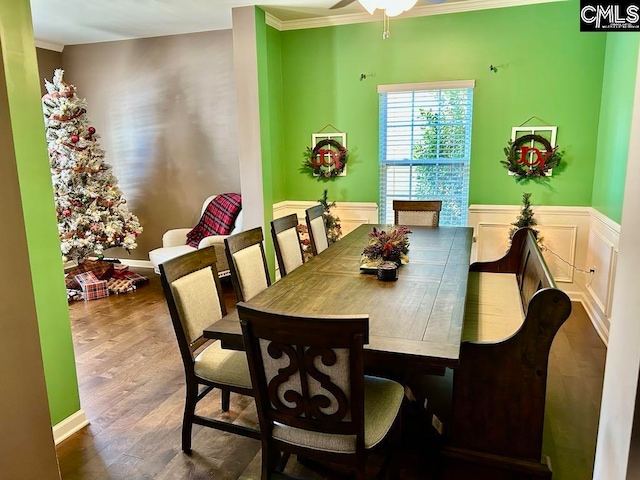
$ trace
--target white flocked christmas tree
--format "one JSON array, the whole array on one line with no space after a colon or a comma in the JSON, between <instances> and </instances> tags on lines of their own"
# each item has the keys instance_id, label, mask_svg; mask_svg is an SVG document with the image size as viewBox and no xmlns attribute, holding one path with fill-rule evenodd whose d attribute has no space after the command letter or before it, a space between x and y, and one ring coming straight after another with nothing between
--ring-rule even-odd
<instances>
[{"instance_id":1,"label":"white flocked christmas tree","mask_svg":"<svg viewBox=\"0 0 640 480\"><path fill-rule=\"evenodd\" d=\"M142 231L138 218L129 211L111 166L104 161L105 152L100 148L95 128L91 126L86 114L86 100L76 97L75 87L63 81L63 70L56 69L52 82L45 80L47 92L42 100L59 233L63 258L81 263L90 255L102 257L106 249L119 246L129 251L137 247L137 237Z\"/></svg>"}]
</instances>

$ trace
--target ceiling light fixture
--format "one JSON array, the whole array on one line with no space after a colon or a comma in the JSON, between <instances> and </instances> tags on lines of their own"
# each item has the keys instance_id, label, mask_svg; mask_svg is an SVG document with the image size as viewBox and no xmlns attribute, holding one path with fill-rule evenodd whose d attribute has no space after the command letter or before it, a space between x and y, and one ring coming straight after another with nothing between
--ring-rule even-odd
<instances>
[{"instance_id":1,"label":"ceiling light fixture","mask_svg":"<svg viewBox=\"0 0 640 480\"><path fill-rule=\"evenodd\" d=\"M357 0L372 16L377 9L383 10L383 39L387 39L390 35L389 28L389 17L393 17L411 9L417 2L417 0Z\"/></svg>"},{"instance_id":2,"label":"ceiling light fixture","mask_svg":"<svg viewBox=\"0 0 640 480\"><path fill-rule=\"evenodd\" d=\"M393 17L411 9L417 2L417 0L358 0L362 5L370 14L374 13L376 9L381 9L388 17Z\"/></svg>"}]
</instances>

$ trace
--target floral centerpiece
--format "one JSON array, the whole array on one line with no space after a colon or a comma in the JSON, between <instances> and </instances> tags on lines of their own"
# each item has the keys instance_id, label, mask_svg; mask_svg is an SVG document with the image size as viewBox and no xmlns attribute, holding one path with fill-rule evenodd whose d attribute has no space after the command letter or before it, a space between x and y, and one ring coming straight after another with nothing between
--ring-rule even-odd
<instances>
[{"instance_id":1,"label":"floral centerpiece","mask_svg":"<svg viewBox=\"0 0 640 480\"><path fill-rule=\"evenodd\" d=\"M388 232L373 227L372 232L369 233L369 243L364 249L362 254L361 263L362 267L367 268L376 268L382 263L386 261L391 261L397 264L405 264L409 263L409 259L407 255L409 245L408 234L412 232L406 227L400 226Z\"/></svg>"}]
</instances>

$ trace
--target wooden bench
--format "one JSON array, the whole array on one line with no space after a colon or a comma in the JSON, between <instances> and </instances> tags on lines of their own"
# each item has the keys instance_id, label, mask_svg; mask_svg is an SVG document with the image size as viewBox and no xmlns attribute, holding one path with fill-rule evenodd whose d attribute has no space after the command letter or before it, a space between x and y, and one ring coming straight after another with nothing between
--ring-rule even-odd
<instances>
[{"instance_id":1,"label":"wooden bench","mask_svg":"<svg viewBox=\"0 0 640 480\"><path fill-rule=\"evenodd\" d=\"M503 258L490 262L478 262L471 265L463 337L460 354L460 367L454 370L452 422L450 432L450 444L442 450L445 461L445 479L507 479L552 478L548 465L541 463L548 357L554 336L571 312L571 304L568 296L557 288L530 229L519 229L513 237L511 248Z\"/></svg>"}]
</instances>

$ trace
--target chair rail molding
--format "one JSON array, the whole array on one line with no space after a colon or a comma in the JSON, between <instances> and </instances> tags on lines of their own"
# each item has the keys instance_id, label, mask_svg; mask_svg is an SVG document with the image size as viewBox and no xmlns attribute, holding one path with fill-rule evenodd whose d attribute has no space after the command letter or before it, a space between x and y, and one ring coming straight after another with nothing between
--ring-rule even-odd
<instances>
[{"instance_id":1,"label":"chair rail molding","mask_svg":"<svg viewBox=\"0 0 640 480\"><path fill-rule=\"evenodd\" d=\"M535 218L538 222L537 228L543 238L543 243L549 250L542 253L559 287L569 295L572 301L578 301L583 304L595 328L606 345L608 339L610 320L611 301L613 293L620 225L591 207L555 206L538 206L533 208ZM483 261L500 257L506 252L508 245L508 233L521 209L520 205L470 205L469 210L469 225L473 227L475 241L471 256L471 261ZM592 268L594 273L584 273L579 270L590 271ZM574 269L572 265L580 269Z\"/></svg>"},{"instance_id":2,"label":"chair rail molding","mask_svg":"<svg viewBox=\"0 0 640 480\"><path fill-rule=\"evenodd\" d=\"M340 218L343 235L347 234L362 224L378 224L378 205L374 202L337 202L332 212ZM273 218L277 218L294 213L298 216L299 222L305 224L305 210L320 203L316 201L305 201L287 200L273 204Z\"/></svg>"}]
</instances>

